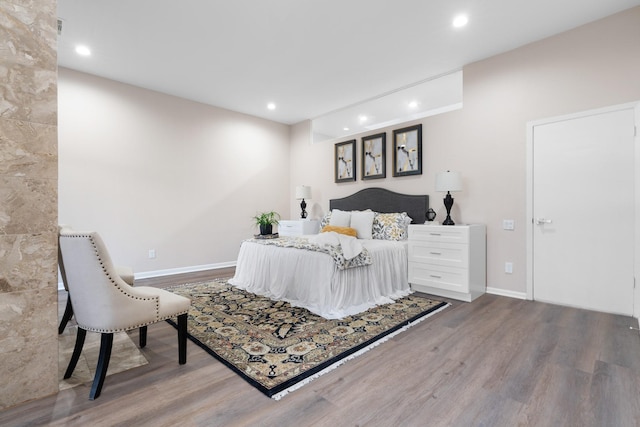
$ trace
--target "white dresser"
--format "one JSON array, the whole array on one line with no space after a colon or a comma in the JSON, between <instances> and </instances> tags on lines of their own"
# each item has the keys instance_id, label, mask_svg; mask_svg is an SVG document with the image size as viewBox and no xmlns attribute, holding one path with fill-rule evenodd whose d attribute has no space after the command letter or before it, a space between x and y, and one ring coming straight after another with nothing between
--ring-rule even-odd
<instances>
[{"instance_id":1,"label":"white dresser","mask_svg":"<svg viewBox=\"0 0 640 427\"><path fill-rule=\"evenodd\" d=\"M470 302L486 292L486 229L484 225L478 224L453 226L410 224L408 235L408 275L411 286L414 290L427 293Z\"/></svg>"},{"instance_id":2,"label":"white dresser","mask_svg":"<svg viewBox=\"0 0 640 427\"><path fill-rule=\"evenodd\" d=\"M311 220L301 219L299 220L280 220L278 224L278 234L281 236L298 236L312 234L317 234L319 231L319 220Z\"/></svg>"}]
</instances>

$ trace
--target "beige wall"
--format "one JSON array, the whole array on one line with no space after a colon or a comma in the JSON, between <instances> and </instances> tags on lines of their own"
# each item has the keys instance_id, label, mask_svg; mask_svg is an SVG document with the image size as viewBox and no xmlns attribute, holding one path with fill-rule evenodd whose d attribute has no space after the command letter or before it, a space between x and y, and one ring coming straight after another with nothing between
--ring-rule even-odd
<instances>
[{"instance_id":1,"label":"beige wall","mask_svg":"<svg viewBox=\"0 0 640 427\"><path fill-rule=\"evenodd\" d=\"M259 210L274 210L285 213L289 206L289 126L217 108L62 68L59 72L59 221L77 228L98 230L107 244L114 262L132 266L138 276L234 264L242 240L257 232L250 218ZM156 250L156 259L148 259L149 249Z\"/></svg>"},{"instance_id":2,"label":"beige wall","mask_svg":"<svg viewBox=\"0 0 640 427\"><path fill-rule=\"evenodd\" d=\"M0 409L57 392L57 294L56 290L57 230L57 179L56 4L55 0L40 0L17 3L0 2L0 155L0 379Z\"/></svg>"},{"instance_id":3,"label":"beige wall","mask_svg":"<svg viewBox=\"0 0 640 427\"><path fill-rule=\"evenodd\" d=\"M526 290L525 266L526 262L526 125L529 121L601 107L640 100L640 6L576 29L464 67L464 109L414 122L423 124L423 175L416 177L391 178L391 131L406 124L385 129L387 133L387 179L340 184L333 184L333 143L310 144L308 123L300 123L292 128L292 159L291 186L303 183L312 186L313 198L311 203L315 215L328 210L328 199L345 196L365 187L380 186L399 192L428 194L441 222L444 218L443 195L434 191L435 173L448 169L460 171L463 177L464 191L454 194L455 201L452 216L457 223L481 222L487 225L487 285L495 292L524 297ZM502 231L502 219L515 219L515 231ZM506 260L514 263L514 274L503 273ZM295 215L300 208L291 203L291 214ZM594 202L598 203L602 195L594 195ZM359 157L361 140L357 135Z\"/></svg>"}]
</instances>

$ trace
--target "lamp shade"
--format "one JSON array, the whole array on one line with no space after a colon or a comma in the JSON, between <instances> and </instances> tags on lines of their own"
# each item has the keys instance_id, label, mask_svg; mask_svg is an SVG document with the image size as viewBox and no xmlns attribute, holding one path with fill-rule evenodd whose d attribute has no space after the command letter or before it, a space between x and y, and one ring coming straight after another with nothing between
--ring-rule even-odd
<instances>
[{"instance_id":1,"label":"lamp shade","mask_svg":"<svg viewBox=\"0 0 640 427\"><path fill-rule=\"evenodd\" d=\"M303 185L296 187L296 199L310 199L311 197L311 187Z\"/></svg>"},{"instance_id":2,"label":"lamp shade","mask_svg":"<svg viewBox=\"0 0 640 427\"><path fill-rule=\"evenodd\" d=\"M441 172L436 175L436 180L435 187L436 191L445 192L462 191L462 184L460 174L457 172L447 171L445 172Z\"/></svg>"}]
</instances>

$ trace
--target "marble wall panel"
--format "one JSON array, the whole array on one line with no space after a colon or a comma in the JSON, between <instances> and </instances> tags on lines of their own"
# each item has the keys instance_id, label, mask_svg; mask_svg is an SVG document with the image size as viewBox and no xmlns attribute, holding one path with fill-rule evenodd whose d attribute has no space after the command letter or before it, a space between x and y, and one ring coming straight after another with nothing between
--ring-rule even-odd
<instances>
[{"instance_id":1,"label":"marble wall panel","mask_svg":"<svg viewBox=\"0 0 640 427\"><path fill-rule=\"evenodd\" d=\"M54 350L48 349L43 351L57 351L57 334L51 334L51 328L57 326L57 290L54 286L47 289L29 290L2 294L0 300L0 355L14 351L24 352L26 348L30 347L37 343L43 343L48 341L51 335L54 335ZM1 362L0 366L5 364Z\"/></svg>"},{"instance_id":2,"label":"marble wall panel","mask_svg":"<svg viewBox=\"0 0 640 427\"><path fill-rule=\"evenodd\" d=\"M19 234L33 234L43 232L57 232L57 180L46 180L28 179L0 176L0 235Z\"/></svg>"},{"instance_id":3,"label":"marble wall panel","mask_svg":"<svg viewBox=\"0 0 640 427\"><path fill-rule=\"evenodd\" d=\"M57 29L56 0L5 0L0 3L0 376L2 383L0 390L0 410L12 406L57 392L57 159Z\"/></svg>"},{"instance_id":4,"label":"marble wall panel","mask_svg":"<svg viewBox=\"0 0 640 427\"><path fill-rule=\"evenodd\" d=\"M0 236L0 293L17 292L26 290L47 289L57 288L57 233L44 233L35 235L16 235Z\"/></svg>"},{"instance_id":5,"label":"marble wall panel","mask_svg":"<svg viewBox=\"0 0 640 427\"><path fill-rule=\"evenodd\" d=\"M57 291L53 288L33 291L17 292L0 295L0 376L3 380L0 395L0 409L9 407L34 398L52 394L58 391L57 365L58 357L57 334L51 332L56 330L57 316Z\"/></svg>"},{"instance_id":6,"label":"marble wall panel","mask_svg":"<svg viewBox=\"0 0 640 427\"><path fill-rule=\"evenodd\" d=\"M3 120L0 129L0 147L0 176L4 175L18 177L48 179L57 179L58 172L57 165L57 126L39 124L16 120Z\"/></svg>"},{"instance_id":7,"label":"marble wall panel","mask_svg":"<svg viewBox=\"0 0 640 427\"><path fill-rule=\"evenodd\" d=\"M0 117L55 125L57 121L57 31L56 1L48 0L14 2L6 1L0 2L0 76Z\"/></svg>"}]
</instances>

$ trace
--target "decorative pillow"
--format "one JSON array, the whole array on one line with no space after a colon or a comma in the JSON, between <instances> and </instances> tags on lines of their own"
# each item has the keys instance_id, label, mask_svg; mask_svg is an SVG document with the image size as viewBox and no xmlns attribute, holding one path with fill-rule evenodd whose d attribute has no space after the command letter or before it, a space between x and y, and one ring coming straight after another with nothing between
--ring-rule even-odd
<instances>
[{"instance_id":1,"label":"decorative pillow","mask_svg":"<svg viewBox=\"0 0 640 427\"><path fill-rule=\"evenodd\" d=\"M406 240L408 237L408 225L413 220L404 212L401 213L376 213L373 222L373 239L392 240Z\"/></svg>"},{"instance_id":2,"label":"decorative pillow","mask_svg":"<svg viewBox=\"0 0 640 427\"><path fill-rule=\"evenodd\" d=\"M350 236L355 237L357 237L357 233L356 229L349 227L340 227L336 226L326 225L321 230L321 232L331 232L331 231Z\"/></svg>"},{"instance_id":3,"label":"decorative pillow","mask_svg":"<svg viewBox=\"0 0 640 427\"><path fill-rule=\"evenodd\" d=\"M337 209L333 209L331 215L330 219L329 224L333 226L346 227L350 227L351 212L343 211Z\"/></svg>"},{"instance_id":4,"label":"decorative pillow","mask_svg":"<svg viewBox=\"0 0 640 427\"><path fill-rule=\"evenodd\" d=\"M357 238L362 239L372 239L372 231L375 214L373 211L352 211L351 214L350 227L356 229L357 233Z\"/></svg>"},{"instance_id":5,"label":"decorative pillow","mask_svg":"<svg viewBox=\"0 0 640 427\"><path fill-rule=\"evenodd\" d=\"M331 212L331 211L322 217L322 218L320 222L320 228L321 230L326 226L330 224Z\"/></svg>"}]
</instances>

